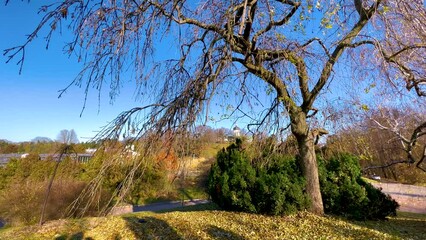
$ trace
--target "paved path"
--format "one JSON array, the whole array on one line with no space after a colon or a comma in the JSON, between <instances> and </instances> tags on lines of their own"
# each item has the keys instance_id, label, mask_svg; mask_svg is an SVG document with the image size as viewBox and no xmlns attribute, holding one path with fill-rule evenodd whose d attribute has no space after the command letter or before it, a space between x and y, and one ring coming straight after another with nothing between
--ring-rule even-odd
<instances>
[{"instance_id":1,"label":"paved path","mask_svg":"<svg viewBox=\"0 0 426 240\"><path fill-rule=\"evenodd\" d=\"M160 211L164 210L177 209L182 207L191 206L209 203L211 201L205 200L195 199L197 200L192 200L181 202L183 201L178 201L162 202L145 205L139 206L133 206L133 212L152 211Z\"/></svg>"},{"instance_id":2,"label":"paved path","mask_svg":"<svg viewBox=\"0 0 426 240\"><path fill-rule=\"evenodd\" d=\"M426 214L426 187L394 183L373 183L371 184L377 188L382 189L383 192L388 194L400 204L399 210L405 212L409 212Z\"/></svg>"},{"instance_id":3,"label":"paved path","mask_svg":"<svg viewBox=\"0 0 426 240\"><path fill-rule=\"evenodd\" d=\"M195 199L193 200L187 200L183 202L181 201L176 201L160 202L151 204L136 206L129 205L125 206L116 207L112 210L110 214L113 215L119 215L127 213L137 212L150 211L154 212L168 210L173 209L177 209L182 208L187 206L191 206L210 203L210 201L208 200L199 199Z\"/></svg>"}]
</instances>

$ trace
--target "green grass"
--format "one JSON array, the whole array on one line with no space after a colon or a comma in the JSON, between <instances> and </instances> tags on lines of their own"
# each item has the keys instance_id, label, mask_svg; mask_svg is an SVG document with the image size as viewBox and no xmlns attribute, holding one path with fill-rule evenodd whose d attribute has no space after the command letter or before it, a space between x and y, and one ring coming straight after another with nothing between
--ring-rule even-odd
<instances>
[{"instance_id":1,"label":"green grass","mask_svg":"<svg viewBox=\"0 0 426 240\"><path fill-rule=\"evenodd\" d=\"M375 180L365 177L360 177L365 181L371 183L381 183L379 181Z\"/></svg>"},{"instance_id":2,"label":"green grass","mask_svg":"<svg viewBox=\"0 0 426 240\"><path fill-rule=\"evenodd\" d=\"M208 144L210 145L203 146L200 156L203 157L208 158L212 158L216 156L219 150L220 150L223 148L225 148L231 144L229 143L214 143L212 144Z\"/></svg>"},{"instance_id":3,"label":"green grass","mask_svg":"<svg viewBox=\"0 0 426 240\"><path fill-rule=\"evenodd\" d=\"M162 213L156 213L148 212L97 218L88 218L76 220L62 220L49 222L41 227L37 226L6 228L0 232L0 239L144 239L285 239L426 239L426 215L401 213L397 216L385 221L374 221L356 222L330 216L321 217L305 212L301 212L292 216L278 217L221 211L213 204L207 204L179 209Z\"/></svg>"},{"instance_id":4,"label":"green grass","mask_svg":"<svg viewBox=\"0 0 426 240\"><path fill-rule=\"evenodd\" d=\"M205 189L197 187L187 187L189 188L185 188L179 189L179 200L186 200L203 199L208 199L209 197L205 190Z\"/></svg>"}]
</instances>

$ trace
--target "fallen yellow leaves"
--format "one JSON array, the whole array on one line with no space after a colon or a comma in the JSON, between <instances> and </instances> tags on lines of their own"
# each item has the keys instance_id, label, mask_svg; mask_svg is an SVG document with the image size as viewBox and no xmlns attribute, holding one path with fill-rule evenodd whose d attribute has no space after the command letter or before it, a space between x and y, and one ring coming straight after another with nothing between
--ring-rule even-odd
<instances>
[{"instance_id":1,"label":"fallen yellow leaves","mask_svg":"<svg viewBox=\"0 0 426 240\"><path fill-rule=\"evenodd\" d=\"M375 222L370 221L364 222L351 222L345 219L327 216L323 217L304 212L289 216L281 217L265 216L253 214L229 212L213 210L197 211L158 213L149 212L99 218L89 218L77 220L61 220L48 223L41 227L36 226L7 229L0 231L0 239L130 239L245 239L378 239L426 239L426 217L411 218L406 216L393 218L387 221Z\"/></svg>"}]
</instances>

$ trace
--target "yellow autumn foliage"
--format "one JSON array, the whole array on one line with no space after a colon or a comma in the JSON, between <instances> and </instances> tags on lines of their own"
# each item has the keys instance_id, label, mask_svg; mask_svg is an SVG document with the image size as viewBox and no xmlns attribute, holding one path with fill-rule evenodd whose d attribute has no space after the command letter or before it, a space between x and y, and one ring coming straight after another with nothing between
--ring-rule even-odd
<instances>
[{"instance_id":1,"label":"yellow autumn foliage","mask_svg":"<svg viewBox=\"0 0 426 240\"><path fill-rule=\"evenodd\" d=\"M330 216L319 217L304 211L294 215L281 217L211 210L204 211L178 211L163 213L144 212L119 216L114 216L73 220L61 220L49 222L42 227L36 226L13 228L7 228L0 231L0 239L116 239L215 239L260 239L264 240L271 239L426 239L426 215L400 215L385 221L376 221L356 222Z\"/></svg>"}]
</instances>

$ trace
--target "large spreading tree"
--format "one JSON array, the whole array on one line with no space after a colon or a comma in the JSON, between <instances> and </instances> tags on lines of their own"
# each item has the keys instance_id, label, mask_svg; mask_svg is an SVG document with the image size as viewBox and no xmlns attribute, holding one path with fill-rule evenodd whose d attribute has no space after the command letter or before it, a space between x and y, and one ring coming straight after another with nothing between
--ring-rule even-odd
<instances>
[{"instance_id":1,"label":"large spreading tree","mask_svg":"<svg viewBox=\"0 0 426 240\"><path fill-rule=\"evenodd\" d=\"M327 90L364 77L383 86L405 87L419 95L426 95L422 85L426 83L425 72L426 61L425 57L426 13L423 0L355 0L351 1L335 0L327 1L315 0L214 0L196 1L174 0L62 0L40 8L43 17L39 25L21 46L5 50L5 54L10 60L15 58L23 64L25 48L44 29L48 28L47 42L58 29L71 31L74 38L63 48L71 55L75 55L84 63L84 67L73 83L83 87L100 89L107 84L111 87L111 98L118 94L124 76L134 77L140 95L146 105L122 113L112 124L117 124L112 129L116 134L126 132L139 136L148 131L175 133L187 128L210 113L209 106L226 97L237 102L230 114L237 112L259 124L274 123L264 119L275 119L277 124L284 119L289 119L289 128L297 140L301 165L307 181L306 190L312 201L310 211L321 214L323 210L315 152L315 143L318 137L328 132L316 126L312 118L319 109L314 105L326 97ZM177 51L169 57L155 55L155 49L173 46ZM246 106L263 107L267 110L257 118L247 113ZM261 94L273 94L273 101L262 102ZM131 120L138 114L143 116L140 121Z\"/></svg>"}]
</instances>

